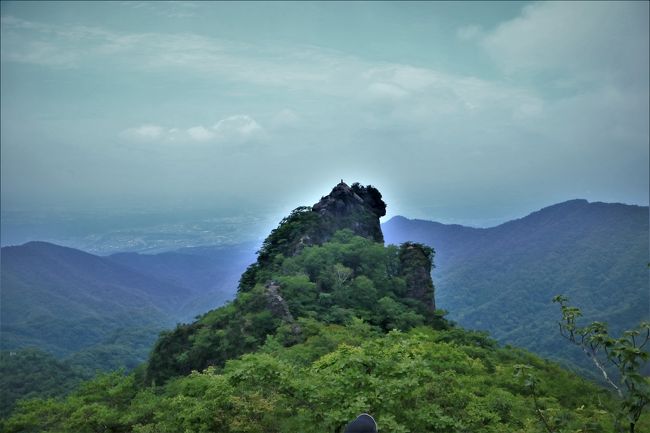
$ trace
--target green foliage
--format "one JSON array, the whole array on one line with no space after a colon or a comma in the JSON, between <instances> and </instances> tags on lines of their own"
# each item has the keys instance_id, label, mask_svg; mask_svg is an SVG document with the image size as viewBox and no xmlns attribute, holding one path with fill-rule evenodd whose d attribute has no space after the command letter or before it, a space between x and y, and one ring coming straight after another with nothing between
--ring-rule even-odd
<instances>
[{"instance_id":1,"label":"green foliage","mask_svg":"<svg viewBox=\"0 0 650 433\"><path fill-rule=\"evenodd\" d=\"M561 291L581 306L585 321L607 321L611 333L617 335L647 319L650 296L647 262L650 252L648 207L603 203L589 203L584 200L574 200L546 208L525 217L490 228L474 228L401 218L394 218L382 225L387 242L399 244L405 241L420 242L436 248L436 269L434 273L437 305L449 311L448 318L465 328L486 330L500 343L526 348L542 356L556 360L594 379L601 379L580 349L557 337L557 310L548 300Z\"/></svg>"},{"instance_id":2,"label":"green foliage","mask_svg":"<svg viewBox=\"0 0 650 433\"><path fill-rule=\"evenodd\" d=\"M92 351L102 345L115 349L116 335L121 335L118 346L127 346L132 355L124 359L124 363L137 364L146 359L148 350L159 332L173 324L173 311L188 293L186 289L142 275L113 262L109 258L96 256L81 251L42 242L31 242L22 246L2 248L0 307L2 319L0 330L0 347L4 350L14 350L25 347L37 347L61 358L72 356L81 351ZM113 369L120 366L118 361L106 366ZM139 330L130 333L125 330Z\"/></svg>"},{"instance_id":3,"label":"green foliage","mask_svg":"<svg viewBox=\"0 0 650 433\"><path fill-rule=\"evenodd\" d=\"M18 399L25 398L62 396L74 389L82 380L90 377L82 371L56 359L51 355L36 349L24 349L20 350L0 352L0 395L0 418L8 415Z\"/></svg>"},{"instance_id":4,"label":"green foliage","mask_svg":"<svg viewBox=\"0 0 650 433\"><path fill-rule=\"evenodd\" d=\"M323 198L322 213L299 207L273 231L260 250L258 260L242 276L237 297L232 302L161 335L145 368L125 376L122 372L100 375L63 399L23 399L9 418L1 422L2 432L78 432L212 432L291 433L340 432L347 421L363 411L374 414L382 431L400 432L491 433L610 433L616 424L604 415L617 405L616 397L551 363L517 349L500 347L484 333L460 330L444 320L444 312L434 309L430 269L433 264L433 249L414 243L385 247L375 234L364 238L350 228L356 220L368 231L378 229L377 216L386 210L380 195L354 184L351 190L364 198L349 195L344 184L337 190L353 203ZM615 359L636 366L634 362L615 354L616 344L611 346ZM354 204L371 202L370 211ZM340 208L347 209L339 220L334 217ZM639 431L649 426L643 419L637 425Z\"/></svg>"},{"instance_id":5,"label":"green foliage","mask_svg":"<svg viewBox=\"0 0 650 433\"><path fill-rule=\"evenodd\" d=\"M206 314L193 324L187 325L179 325L171 332L163 333L153 349L147 368L146 383L160 384L172 376L189 374L193 370L201 370L210 365L222 366L227 360L255 350L265 341L267 335L275 333L282 321L272 316L267 307L263 286L257 285L253 290L239 295L233 302Z\"/></svg>"},{"instance_id":6,"label":"green foliage","mask_svg":"<svg viewBox=\"0 0 650 433\"><path fill-rule=\"evenodd\" d=\"M640 371L650 358L650 353L641 349L650 341L650 322L642 322L637 329L625 331L621 337L615 338L610 335L606 324L601 322L595 322L583 327L578 326L577 321L582 315L581 309L568 305L568 297L559 295L553 298L553 302L561 304L562 320L559 324L561 334L572 343L582 349L603 376L605 380L617 393L621 399L620 409L616 414L616 430L620 432L628 431L634 433L637 424L646 406L650 401L650 378L643 376ZM607 368L612 366L616 369L618 380L609 376ZM603 356L607 365L599 359Z\"/></svg>"},{"instance_id":7,"label":"green foliage","mask_svg":"<svg viewBox=\"0 0 650 433\"><path fill-rule=\"evenodd\" d=\"M273 230L263 243L258 254L258 259L259 263L266 263L277 254L292 255L300 243L312 237L318 237L323 228L321 224L318 215L312 211L311 207L306 206L302 206L293 210L290 215L282 220L276 229Z\"/></svg>"},{"instance_id":8,"label":"green foliage","mask_svg":"<svg viewBox=\"0 0 650 433\"><path fill-rule=\"evenodd\" d=\"M303 318L316 318L326 323L346 324L356 317L384 330L398 329L407 330L415 326L427 324L441 328L448 326L439 312L432 311L424 302L406 296L405 266L414 266L426 271L431 264L432 250L424 258L425 264L406 260L402 248L386 247L369 239L354 235L349 229L336 232L330 241L321 245L305 246L295 255L286 258L281 252L269 257L280 243L273 233L264 249L268 263L245 276L247 290L241 289L233 303L207 313L190 325L180 325L171 332L163 334L152 352L147 371L147 382L160 384L170 377L189 374L193 370L202 370L211 365L221 367L227 360L257 350L269 335L275 335L284 324L281 344L290 345L305 338L298 335L299 327L292 325L291 320ZM292 230L294 224L302 225L304 216L312 214L306 210L297 210L277 230ZM270 286L276 286L282 301L272 299ZM301 233L304 228L294 228Z\"/></svg>"},{"instance_id":9,"label":"green foliage","mask_svg":"<svg viewBox=\"0 0 650 433\"><path fill-rule=\"evenodd\" d=\"M522 351L496 348L482 336L457 329L436 331L425 327L415 328L408 332L394 331L384 335L358 319L347 326L324 324L313 319L302 319L300 323L306 336L304 342L286 348L271 336L258 351L227 362L223 369L210 368L168 381L164 386L139 388L134 373L126 377L118 373L102 376L88 383L64 400L25 400L4 424L5 432L175 432L252 432L303 433L340 432L345 423L361 412L373 413L382 431L412 432L545 433L532 409L533 395L513 376L518 364L527 364L539 380L536 397L547 413L562 421L570 432L611 432L611 422L592 415L612 405L612 399L598 388L551 364Z\"/></svg>"},{"instance_id":10,"label":"green foliage","mask_svg":"<svg viewBox=\"0 0 650 433\"><path fill-rule=\"evenodd\" d=\"M531 365L514 365L514 376L519 379L525 388L529 390L532 400L535 414L536 414L540 424L546 433L596 433L600 432L604 433L603 425L607 424L606 419L608 411L600 407L593 407L587 408L583 405L575 409L574 413L558 409L549 399L539 396L539 387L540 381L533 371ZM576 419L576 414L581 415L577 418L581 419L579 423L571 422Z\"/></svg>"},{"instance_id":11,"label":"green foliage","mask_svg":"<svg viewBox=\"0 0 650 433\"><path fill-rule=\"evenodd\" d=\"M31 242L22 246L2 248L0 304L0 349L20 354L22 348L35 347L57 357L56 361L43 355L38 357L4 359L2 371L2 382L9 385L2 388L2 410L4 415L13 401L25 397L62 395L81 379L94 376L97 371L109 371L121 368L131 370L146 361L160 331L196 315L194 311L207 311L206 305L218 305L225 295L211 291L206 294L206 288L215 285L234 285L243 261L249 258L241 252L241 247L194 252L170 253L155 255L122 254L109 257L99 257L81 251L42 242ZM49 377L47 365L52 369Z\"/></svg>"}]
</instances>

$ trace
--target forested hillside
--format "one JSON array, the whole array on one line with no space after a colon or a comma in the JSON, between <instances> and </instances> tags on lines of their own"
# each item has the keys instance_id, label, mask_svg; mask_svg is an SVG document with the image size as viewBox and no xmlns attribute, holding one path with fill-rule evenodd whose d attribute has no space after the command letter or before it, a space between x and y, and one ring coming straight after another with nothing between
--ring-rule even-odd
<instances>
[{"instance_id":1,"label":"forested hillside","mask_svg":"<svg viewBox=\"0 0 650 433\"><path fill-rule=\"evenodd\" d=\"M6 247L2 249L2 349L9 349L28 346L35 346L61 357L113 338L117 331L152 328L162 329L174 323L169 314L188 296L188 290L159 280L150 278L103 258L72 249L40 242L31 242L19 247Z\"/></svg>"},{"instance_id":2,"label":"forested hillside","mask_svg":"<svg viewBox=\"0 0 650 433\"><path fill-rule=\"evenodd\" d=\"M143 340L146 352L159 331L175 324L192 320L196 314L220 305L233 296L240 274L252 260L254 247L249 245L207 248L189 248L173 252L151 255L124 253L101 258L81 251L42 242L31 242L23 246L2 248L2 350L35 346L63 358L77 352L94 350L100 346L131 342L139 346ZM128 349L137 353L141 362L143 351L131 345ZM113 345L107 352L117 350Z\"/></svg>"},{"instance_id":3,"label":"forested hillside","mask_svg":"<svg viewBox=\"0 0 650 433\"><path fill-rule=\"evenodd\" d=\"M190 290L190 295L185 299L181 307L174 310L175 320L182 322L192 321L196 315L217 307L234 297L236 291L239 278L248 265L255 261L255 251L259 245L251 243L224 246L183 248L178 250L156 254L120 253L107 256L110 260L144 275L165 281Z\"/></svg>"},{"instance_id":4,"label":"forested hillside","mask_svg":"<svg viewBox=\"0 0 650 433\"><path fill-rule=\"evenodd\" d=\"M300 319L303 342L286 348L278 338L269 338L256 352L228 362L223 368L211 368L175 378L160 388L141 385L142 376L105 375L87 383L66 400L35 400L24 402L3 426L5 432L135 432L306 433L341 432L342 426L361 412L370 412L376 419L382 432L400 432L547 433L535 412L535 404L529 388L516 374L518 365L530 365L539 380L538 398L560 432L613 432L609 413L614 403L609 393L548 362L520 350L498 349L490 339L460 330L413 329L409 332L393 331L387 334L357 320L345 325L326 325L311 319Z\"/></svg>"},{"instance_id":5,"label":"forested hillside","mask_svg":"<svg viewBox=\"0 0 650 433\"><path fill-rule=\"evenodd\" d=\"M467 328L485 330L500 342L527 348L547 357L575 362L584 361L584 355L556 338L557 307L550 302L553 296L562 293L584 308L585 320L607 321L615 333L631 328L650 317L650 293L647 263L649 259L649 216L647 207L588 202L584 200L573 200L542 209L527 216L492 228L480 229L396 217L383 224L386 241L397 244L406 240L420 241L436 249L437 267L434 273L439 307L448 311L450 318Z\"/></svg>"},{"instance_id":6,"label":"forested hillside","mask_svg":"<svg viewBox=\"0 0 650 433\"><path fill-rule=\"evenodd\" d=\"M281 222L265 241L255 262L242 275L235 300L161 336L146 365L130 374L106 374L86 383L66 399L24 400L2 426L6 432L226 432L338 432L359 412L373 413L382 432L509 432L526 433L611 432L618 402L615 396L556 365L516 348L501 348L483 333L465 331L448 322L435 307L435 289L430 275L435 253L431 248L413 241L385 247L378 220L386 208L377 189L342 183L314 206L299 208ZM647 420L641 419L636 432L649 428Z\"/></svg>"},{"instance_id":7,"label":"forested hillside","mask_svg":"<svg viewBox=\"0 0 650 433\"><path fill-rule=\"evenodd\" d=\"M174 252L152 255L129 253L100 257L77 250L42 242L31 242L22 246L2 248L1 285L0 367L2 379L12 388L3 394L1 412L6 413L18 397L33 396L63 395L82 379L92 377L99 371L108 371L120 368L131 370L145 361L160 332L182 322L190 321L199 313L221 305L234 294L239 276L252 259L253 245L189 248ZM32 373L41 370L54 372L44 383L40 374Z\"/></svg>"},{"instance_id":8,"label":"forested hillside","mask_svg":"<svg viewBox=\"0 0 650 433\"><path fill-rule=\"evenodd\" d=\"M75 368L68 363L59 361L53 356L37 349L24 349L15 351L4 351L0 352L0 404L0 418L8 415L17 400L23 398L48 397L63 396L76 388L83 379L89 379L93 375L86 375L80 370Z\"/></svg>"}]
</instances>

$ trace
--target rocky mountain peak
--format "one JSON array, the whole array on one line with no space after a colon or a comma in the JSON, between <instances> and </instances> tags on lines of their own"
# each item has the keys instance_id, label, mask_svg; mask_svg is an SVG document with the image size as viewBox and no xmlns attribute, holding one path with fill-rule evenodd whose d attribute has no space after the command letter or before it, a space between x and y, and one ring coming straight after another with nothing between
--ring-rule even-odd
<instances>
[{"instance_id":1,"label":"rocky mountain peak","mask_svg":"<svg viewBox=\"0 0 650 433\"><path fill-rule=\"evenodd\" d=\"M330 215L343 216L351 213L355 210L359 210L363 209L372 213L378 218L386 215L386 205L382 199L381 193L377 189L370 185L365 187L356 182L350 188L342 179L332 190L327 196L322 197L320 201L312 206L312 210L322 215Z\"/></svg>"},{"instance_id":2,"label":"rocky mountain peak","mask_svg":"<svg viewBox=\"0 0 650 433\"><path fill-rule=\"evenodd\" d=\"M386 206L379 191L371 185L363 186L358 183L348 186L342 179L327 196L322 197L320 201L312 206L312 211L318 214L327 224L333 228L332 233L336 230L347 228L351 229L354 233L383 243L383 236L378 219L386 214Z\"/></svg>"},{"instance_id":3,"label":"rocky mountain peak","mask_svg":"<svg viewBox=\"0 0 650 433\"><path fill-rule=\"evenodd\" d=\"M350 186L341 180L328 195L324 196L312 207L304 206L296 208L291 214L282 220L277 228L266 238L258 252L257 264L252 266L245 272L240 281L240 290L248 290L252 288L257 266L264 266L271 262L279 254L285 257L290 257L296 255L306 247L314 245L320 245L330 240L338 230L350 229L354 234L380 243L384 241L379 219L386 214L386 205L380 192L371 185L365 186L355 183Z\"/></svg>"}]
</instances>

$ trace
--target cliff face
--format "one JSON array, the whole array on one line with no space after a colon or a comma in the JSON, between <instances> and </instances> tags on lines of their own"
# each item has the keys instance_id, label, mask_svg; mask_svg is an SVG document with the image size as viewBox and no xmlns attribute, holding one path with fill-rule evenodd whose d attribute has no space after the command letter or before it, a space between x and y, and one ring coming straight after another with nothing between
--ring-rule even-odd
<instances>
[{"instance_id":1,"label":"cliff face","mask_svg":"<svg viewBox=\"0 0 650 433\"><path fill-rule=\"evenodd\" d=\"M257 278L257 272L271 264L274 259L279 256L289 257L297 255L306 247L314 245L321 245L329 241L338 230L349 229L355 234L379 243L384 241L379 219L386 214L386 205L380 193L376 188L355 183L351 187L342 181L311 207L298 207L268 236L259 252L258 262L247 270L240 281L240 290L247 291L252 288ZM408 242L401 245L399 252L400 274L407 283L406 297L418 300L428 307L431 311L435 310L434 287L431 277L434 250L422 244Z\"/></svg>"},{"instance_id":2,"label":"cliff face","mask_svg":"<svg viewBox=\"0 0 650 433\"><path fill-rule=\"evenodd\" d=\"M258 256L258 264L264 266L279 254L288 257L296 255L306 246L319 245L329 241L336 232L343 229L349 229L356 235L361 236L383 244L383 235L381 230L379 218L386 214L386 206L379 191L371 186L362 186L356 182L351 187L342 182L333 188L331 192L312 207L298 207L289 216L282 220L277 228L273 230L263 243ZM245 274L243 280L247 279Z\"/></svg>"},{"instance_id":3,"label":"cliff face","mask_svg":"<svg viewBox=\"0 0 650 433\"><path fill-rule=\"evenodd\" d=\"M406 242L400 246L399 254L400 270L400 275L405 279L407 287L406 297L415 299L423 303L431 310L435 310L434 287L431 275L431 271L433 266L433 258L434 252L432 248L418 243Z\"/></svg>"},{"instance_id":4,"label":"cliff face","mask_svg":"<svg viewBox=\"0 0 650 433\"><path fill-rule=\"evenodd\" d=\"M312 211L320 216L332 233L338 230L346 228L350 229L357 235L368 238L380 243L384 242L383 236L380 225L379 218L386 214L386 205L377 189L371 186L362 186L356 182L351 187L342 181L333 188L329 195L322 197L320 201L312 206Z\"/></svg>"},{"instance_id":5,"label":"cliff face","mask_svg":"<svg viewBox=\"0 0 650 433\"><path fill-rule=\"evenodd\" d=\"M386 214L386 205L377 189L371 186L364 187L356 183L351 187L342 181L333 188L329 195L322 197L320 201L312 206L312 211L319 215L329 234L341 229L350 229L356 234L380 243L384 242L383 234L378 219ZM419 301L426 305L431 311L435 310L434 287L431 275L434 253L433 249L420 243L406 242L399 247L400 274L406 281L407 289L406 296ZM328 239L320 238L321 243Z\"/></svg>"},{"instance_id":6,"label":"cliff face","mask_svg":"<svg viewBox=\"0 0 650 433\"><path fill-rule=\"evenodd\" d=\"M299 207L280 222L262 244L256 263L252 264L241 277L237 297L230 304L207 313L191 324L181 326L161 338L152 352L147 371L147 381L162 383L170 377L205 368L209 365L222 365L228 360L257 349L272 334L281 344L288 345L303 341L309 335L300 323L305 318L317 318L324 323L344 325L356 317L387 331L393 329L408 329L422 324L443 327L447 324L434 310L434 289L430 275L434 250L421 244L406 243L398 248L384 246L379 218L386 214L386 206L378 190L371 186L349 185L341 182L311 207Z\"/></svg>"}]
</instances>

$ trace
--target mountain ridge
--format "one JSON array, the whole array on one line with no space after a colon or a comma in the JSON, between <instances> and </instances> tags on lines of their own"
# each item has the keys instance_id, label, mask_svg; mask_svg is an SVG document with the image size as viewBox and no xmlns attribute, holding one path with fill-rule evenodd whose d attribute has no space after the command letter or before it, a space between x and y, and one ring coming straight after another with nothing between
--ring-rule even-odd
<instances>
[{"instance_id":1,"label":"mountain ridge","mask_svg":"<svg viewBox=\"0 0 650 433\"><path fill-rule=\"evenodd\" d=\"M192 431L312 433L343 430L350 418L361 412L374 414L383 431L478 432L613 431L611 418L618 402L607 392L548 361L513 347L500 347L483 333L462 330L434 310L434 289L431 277L434 249L410 240L399 245L383 245L368 228L379 224L377 214L370 225L352 218L340 224L303 207L293 212L269 235L258 255L258 260L243 274L237 296L232 302L204 314L192 323L180 325L160 336L145 367L125 376L115 372L86 383L65 400L36 400L19 405L12 417L0 423L9 432L38 431L47 432L99 430L116 432ZM648 428L642 419L637 430Z\"/></svg>"},{"instance_id":2,"label":"mountain ridge","mask_svg":"<svg viewBox=\"0 0 650 433\"><path fill-rule=\"evenodd\" d=\"M439 306L449 312L449 318L468 328L486 330L501 343L520 346L558 360L569 352L572 362L581 362L583 356L567 346L561 346L554 340L557 311L550 301L553 296L563 292L584 308L585 320L609 321L613 332L629 329L650 316L647 261L650 254L648 245L649 229L648 207L617 203L589 202L583 198L555 204L531 213L524 217L489 228L465 228L420 220L401 218L392 219L382 225L387 241L395 243L410 239L435 247L438 267L434 273Z\"/></svg>"},{"instance_id":3,"label":"mountain ridge","mask_svg":"<svg viewBox=\"0 0 650 433\"><path fill-rule=\"evenodd\" d=\"M424 323L444 325L444 321L435 311L434 288L430 273L433 262L433 250L420 244L408 242L397 248L384 246L379 218L385 214L386 206L378 189L356 183L350 187L342 181L312 207L302 206L297 208L272 231L262 244L256 261L242 274L236 298L226 306L207 312L193 323L181 325L160 337L150 356L146 374L147 382L161 384L174 377L211 366L222 367L227 360L256 350L264 343L268 335L283 334L286 345L292 345L305 338L298 320L307 317L319 317L327 323L344 323L355 317L361 317L376 326L387 327L398 322L407 328Z\"/></svg>"},{"instance_id":4,"label":"mountain ridge","mask_svg":"<svg viewBox=\"0 0 650 433\"><path fill-rule=\"evenodd\" d=\"M648 209L648 205L633 204L618 202L591 201L581 198L576 198L574 199L569 199L559 202L551 204L529 212L523 216L507 220L493 226L479 227L457 223L442 222L431 219L419 218L410 218L403 215L396 215L383 222L382 225L386 224L394 220L399 221L405 220L431 223L451 227L460 227L465 229L480 230L487 230L492 229L524 219L537 214L558 209L564 209L578 205L594 205L598 206L603 205L608 206L633 208Z\"/></svg>"},{"instance_id":5,"label":"mountain ridge","mask_svg":"<svg viewBox=\"0 0 650 433\"><path fill-rule=\"evenodd\" d=\"M122 327L138 326L162 328L171 324L166 318L167 312L174 308L186 293L185 289L151 278L97 256L74 249L43 242L31 242L21 246L2 248L2 307L2 349L37 346L60 356L65 356L97 343Z\"/></svg>"}]
</instances>

